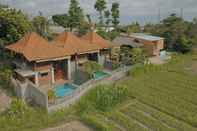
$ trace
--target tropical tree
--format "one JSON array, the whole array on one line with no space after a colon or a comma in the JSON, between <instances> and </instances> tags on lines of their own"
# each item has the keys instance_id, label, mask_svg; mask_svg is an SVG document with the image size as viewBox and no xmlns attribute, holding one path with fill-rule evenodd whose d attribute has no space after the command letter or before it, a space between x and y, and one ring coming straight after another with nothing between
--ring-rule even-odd
<instances>
[{"instance_id":1,"label":"tropical tree","mask_svg":"<svg viewBox=\"0 0 197 131\"><path fill-rule=\"evenodd\" d=\"M0 37L1 45L3 46L8 44L11 43L15 42L21 38L25 33L33 30L33 28L32 23L28 20L27 16L22 13L21 11L14 9L4 9L0 8Z\"/></svg>"},{"instance_id":2,"label":"tropical tree","mask_svg":"<svg viewBox=\"0 0 197 131\"><path fill-rule=\"evenodd\" d=\"M93 61L88 61L90 62L86 62L84 65L84 70L91 76L89 77L93 77L94 72L101 71L103 67L99 64L98 63Z\"/></svg>"},{"instance_id":3,"label":"tropical tree","mask_svg":"<svg viewBox=\"0 0 197 131\"><path fill-rule=\"evenodd\" d=\"M120 22L119 20L120 16L119 5L119 3L115 2L116 3L112 3L112 9L111 7L112 17L112 23L114 26L117 31L117 27Z\"/></svg>"},{"instance_id":4,"label":"tropical tree","mask_svg":"<svg viewBox=\"0 0 197 131\"><path fill-rule=\"evenodd\" d=\"M73 29L74 28L79 28L80 25L83 20L84 22L84 16L82 8L80 6L78 1L76 0L71 0L70 3L69 12L68 10L68 15L69 19L68 17L70 30L71 32Z\"/></svg>"},{"instance_id":5,"label":"tropical tree","mask_svg":"<svg viewBox=\"0 0 197 131\"><path fill-rule=\"evenodd\" d=\"M50 37L49 26L49 22L44 16L43 17L41 13L39 16L34 17L32 21L35 31L42 36L46 38Z\"/></svg>"},{"instance_id":6,"label":"tropical tree","mask_svg":"<svg viewBox=\"0 0 197 131\"><path fill-rule=\"evenodd\" d=\"M99 19L99 21L100 19L99 24L102 26L104 22L103 21L103 13L106 8L107 8L106 5L106 1L104 0L96 0L96 2L94 6L97 11L98 11L100 16Z\"/></svg>"},{"instance_id":7,"label":"tropical tree","mask_svg":"<svg viewBox=\"0 0 197 131\"><path fill-rule=\"evenodd\" d=\"M69 18L67 14L62 14L58 15L53 15L52 18L53 22L56 24L65 28L68 28L69 26Z\"/></svg>"},{"instance_id":8,"label":"tropical tree","mask_svg":"<svg viewBox=\"0 0 197 131\"><path fill-rule=\"evenodd\" d=\"M106 23L106 28L108 28L111 21L110 16L111 14L109 10L107 10L104 12L105 20L106 18L105 25Z\"/></svg>"}]
</instances>

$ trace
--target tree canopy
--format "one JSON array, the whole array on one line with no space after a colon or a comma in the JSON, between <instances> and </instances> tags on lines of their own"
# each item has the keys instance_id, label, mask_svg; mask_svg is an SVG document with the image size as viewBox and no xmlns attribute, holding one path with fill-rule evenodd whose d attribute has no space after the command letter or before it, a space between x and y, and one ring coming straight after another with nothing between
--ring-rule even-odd
<instances>
[{"instance_id":1,"label":"tree canopy","mask_svg":"<svg viewBox=\"0 0 197 131\"><path fill-rule=\"evenodd\" d=\"M35 17L34 17L32 21L35 31L42 36L46 38L49 38L50 37L49 26L49 22L44 16L40 15Z\"/></svg>"},{"instance_id":2,"label":"tree canopy","mask_svg":"<svg viewBox=\"0 0 197 131\"><path fill-rule=\"evenodd\" d=\"M1 42L0 45L4 46L4 45L15 42L21 38L25 33L33 30L33 28L32 24L30 20L28 20L27 16L23 14L20 10L12 9L4 9L0 8L0 41Z\"/></svg>"},{"instance_id":3,"label":"tree canopy","mask_svg":"<svg viewBox=\"0 0 197 131\"><path fill-rule=\"evenodd\" d=\"M106 8L107 8L106 5L107 4L105 0L96 0L96 2L94 6L97 11L98 11L100 16L99 19L100 20L99 23L101 25L103 25L104 21L103 23L104 19L103 21L103 13Z\"/></svg>"}]
</instances>

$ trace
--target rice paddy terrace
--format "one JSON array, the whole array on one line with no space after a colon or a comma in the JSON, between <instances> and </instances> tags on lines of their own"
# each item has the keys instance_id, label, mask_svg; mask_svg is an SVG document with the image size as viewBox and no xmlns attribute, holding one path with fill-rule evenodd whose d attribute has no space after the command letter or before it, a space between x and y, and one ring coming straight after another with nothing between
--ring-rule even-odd
<instances>
[{"instance_id":1,"label":"rice paddy terrace","mask_svg":"<svg viewBox=\"0 0 197 131\"><path fill-rule=\"evenodd\" d=\"M189 55L187 56L179 56L169 63L165 65L156 67L149 67L142 70L136 71L134 74L134 78L128 79L119 82L116 84L127 85L132 98L127 100L119 105L113 110L109 112L101 112L97 111L89 113L84 117L84 121L94 128L98 130L121 131L197 131L197 74L194 73L192 64L196 62L196 55Z\"/></svg>"}]
</instances>

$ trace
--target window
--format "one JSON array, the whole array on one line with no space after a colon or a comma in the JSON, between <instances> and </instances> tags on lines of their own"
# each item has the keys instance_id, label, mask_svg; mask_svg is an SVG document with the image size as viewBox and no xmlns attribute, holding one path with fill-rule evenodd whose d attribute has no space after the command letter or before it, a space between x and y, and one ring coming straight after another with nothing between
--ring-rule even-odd
<instances>
[{"instance_id":1,"label":"window","mask_svg":"<svg viewBox=\"0 0 197 131\"><path fill-rule=\"evenodd\" d=\"M40 73L41 77L45 77L48 76L48 73L41 73L41 75Z\"/></svg>"}]
</instances>

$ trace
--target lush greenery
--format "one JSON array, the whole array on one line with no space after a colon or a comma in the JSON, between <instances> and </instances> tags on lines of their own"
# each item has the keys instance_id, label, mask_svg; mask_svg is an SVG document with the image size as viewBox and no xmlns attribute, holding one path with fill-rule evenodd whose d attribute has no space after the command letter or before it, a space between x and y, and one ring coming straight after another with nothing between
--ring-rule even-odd
<instances>
[{"instance_id":1,"label":"lush greenery","mask_svg":"<svg viewBox=\"0 0 197 131\"><path fill-rule=\"evenodd\" d=\"M0 130L16 130L14 131L38 130L49 126L53 126L57 123L65 122L71 118L80 118L85 123L97 130L102 131L112 131L129 130L144 131L149 130L172 131L196 131L197 127L196 108L197 91L196 87L197 69L192 67L197 63L197 54L179 55L175 54L170 62L161 66L150 65L140 66L131 70L130 72L131 78L130 76L124 80L119 81L112 85L102 85L91 90L84 96L81 99L77 104L66 111L59 111L50 115L41 109L33 108L30 107L18 100L13 100L10 109L0 115Z\"/></svg>"},{"instance_id":2,"label":"lush greenery","mask_svg":"<svg viewBox=\"0 0 197 131\"><path fill-rule=\"evenodd\" d=\"M51 35L49 29L49 20L46 19L42 14L41 12L40 15L33 18L32 22L34 27L34 30L39 34L45 38L50 39L51 39L52 36Z\"/></svg>"},{"instance_id":3,"label":"lush greenery","mask_svg":"<svg viewBox=\"0 0 197 131\"><path fill-rule=\"evenodd\" d=\"M50 126L56 126L53 124L57 123L61 123L63 121L65 122L72 119L72 116L69 115L73 114L72 111L73 110L61 110L57 112L50 114L46 113L43 109L37 108L33 108L26 105L23 101L17 99L13 99L15 100L12 100L11 107L7 111L2 113L0 119L0 130L5 131L35 131L39 130L43 128L46 128Z\"/></svg>"},{"instance_id":4,"label":"lush greenery","mask_svg":"<svg viewBox=\"0 0 197 131\"><path fill-rule=\"evenodd\" d=\"M142 49L140 48L135 48L125 47L121 47L121 59L122 63L128 65L132 65L140 63L144 63L144 62L146 58Z\"/></svg>"},{"instance_id":5,"label":"lush greenery","mask_svg":"<svg viewBox=\"0 0 197 131\"><path fill-rule=\"evenodd\" d=\"M196 45L197 43L196 44L197 34L196 36L197 28L197 23L195 18L192 22L185 21L183 18L177 16L176 14L173 14L168 17L164 19L158 24L149 24L145 25L144 30L144 32L150 33L154 35L158 35L163 37L165 38L166 48L170 50L173 50L184 53L188 52L192 50L192 45Z\"/></svg>"},{"instance_id":6,"label":"lush greenery","mask_svg":"<svg viewBox=\"0 0 197 131\"><path fill-rule=\"evenodd\" d=\"M22 13L22 12L15 9L1 8L0 9L0 42L0 46L3 46L13 42L15 42L21 38L27 32L32 30L33 28L32 23L28 20L27 16Z\"/></svg>"},{"instance_id":7,"label":"lush greenery","mask_svg":"<svg viewBox=\"0 0 197 131\"><path fill-rule=\"evenodd\" d=\"M165 65L159 66L152 65L140 66L136 68L131 70L130 75L131 73L132 78L128 78L117 83L113 85L114 88L118 87L123 89L126 93L121 93L119 99L121 100L114 104L112 104L114 100L107 101L114 97L116 93L113 91L108 91L111 90L117 90L110 87L111 86L106 86L109 90L105 88L105 86L101 86L102 91L99 91L99 89L95 89L89 92L79 103L77 107L78 111L81 115L82 120L90 126L97 130L110 131L130 130L143 131L149 130L172 131L178 131L182 130L187 131L193 131L197 130L196 103L197 96L196 93L197 92L196 88L197 74L194 73L192 66L196 62L197 55L175 55L171 61ZM102 94L103 98L100 98L100 94Z\"/></svg>"},{"instance_id":8,"label":"lush greenery","mask_svg":"<svg viewBox=\"0 0 197 131\"><path fill-rule=\"evenodd\" d=\"M83 66L84 70L91 76L89 77L93 77L93 74L98 71L101 71L103 68L101 65L96 62L92 61L90 61L86 62Z\"/></svg>"}]
</instances>

